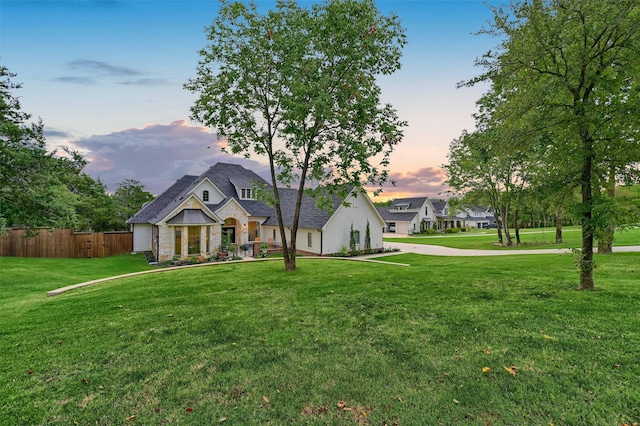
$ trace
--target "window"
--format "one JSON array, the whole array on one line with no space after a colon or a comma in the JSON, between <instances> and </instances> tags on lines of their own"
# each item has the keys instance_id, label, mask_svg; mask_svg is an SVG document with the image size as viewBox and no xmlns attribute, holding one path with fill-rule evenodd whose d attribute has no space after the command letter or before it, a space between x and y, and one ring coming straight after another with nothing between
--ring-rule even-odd
<instances>
[{"instance_id":1,"label":"window","mask_svg":"<svg viewBox=\"0 0 640 426\"><path fill-rule=\"evenodd\" d=\"M273 229L273 239L275 242L276 238L276 229Z\"/></svg>"},{"instance_id":2,"label":"window","mask_svg":"<svg viewBox=\"0 0 640 426\"><path fill-rule=\"evenodd\" d=\"M175 243L175 247L174 254L178 256L181 256L182 252L182 245L181 230L180 228L176 228L174 237Z\"/></svg>"},{"instance_id":3,"label":"window","mask_svg":"<svg viewBox=\"0 0 640 426\"><path fill-rule=\"evenodd\" d=\"M356 245L359 245L360 243L360 232L356 230L355 229L352 233L353 235L353 239Z\"/></svg>"},{"instance_id":4,"label":"window","mask_svg":"<svg viewBox=\"0 0 640 426\"><path fill-rule=\"evenodd\" d=\"M200 254L201 250L200 249L200 227L196 226L189 226L188 229L188 255L196 254Z\"/></svg>"},{"instance_id":5,"label":"window","mask_svg":"<svg viewBox=\"0 0 640 426\"><path fill-rule=\"evenodd\" d=\"M428 216L429 212L428 214L428 207L425 207L425 216Z\"/></svg>"},{"instance_id":6,"label":"window","mask_svg":"<svg viewBox=\"0 0 640 426\"><path fill-rule=\"evenodd\" d=\"M242 188L241 191L241 199L253 199L255 196L254 192L252 189L246 188Z\"/></svg>"},{"instance_id":7,"label":"window","mask_svg":"<svg viewBox=\"0 0 640 426\"><path fill-rule=\"evenodd\" d=\"M313 244L312 238L312 234L310 231L307 236L307 246L308 248L312 248Z\"/></svg>"},{"instance_id":8,"label":"window","mask_svg":"<svg viewBox=\"0 0 640 426\"><path fill-rule=\"evenodd\" d=\"M202 197L203 201L208 202L209 200L209 192L208 190L204 190L202 193Z\"/></svg>"},{"instance_id":9,"label":"window","mask_svg":"<svg viewBox=\"0 0 640 426\"><path fill-rule=\"evenodd\" d=\"M407 209L407 205L399 205L396 207L398 211L406 211Z\"/></svg>"}]
</instances>

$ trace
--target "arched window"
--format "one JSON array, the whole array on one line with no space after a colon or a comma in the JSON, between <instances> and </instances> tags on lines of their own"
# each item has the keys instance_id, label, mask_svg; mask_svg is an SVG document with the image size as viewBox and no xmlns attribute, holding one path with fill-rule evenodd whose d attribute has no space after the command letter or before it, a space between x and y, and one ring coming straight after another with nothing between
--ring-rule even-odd
<instances>
[{"instance_id":1,"label":"arched window","mask_svg":"<svg viewBox=\"0 0 640 426\"><path fill-rule=\"evenodd\" d=\"M208 190L204 190L202 193L202 197L203 201L208 202L209 200L209 192Z\"/></svg>"}]
</instances>

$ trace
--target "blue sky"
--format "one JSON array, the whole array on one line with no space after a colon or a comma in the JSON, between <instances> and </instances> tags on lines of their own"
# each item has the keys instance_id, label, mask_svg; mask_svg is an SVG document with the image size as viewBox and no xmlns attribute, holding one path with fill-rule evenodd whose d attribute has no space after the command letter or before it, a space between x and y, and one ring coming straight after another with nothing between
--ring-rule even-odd
<instances>
[{"instance_id":1,"label":"blue sky","mask_svg":"<svg viewBox=\"0 0 640 426\"><path fill-rule=\"evenodd\" d=\"M43 119L50 148L69 146L80 151L90 162L86 170L95 178L99 178L113 191L123 179L138 179L151 193L158 194L184 174L199 174L216 161L237 162L264 174L266 168L259 158L244 160L220 152L215 136L207 129L189 119L189 109L196 97L182 87L195 73L199 50L206 45L205 28L213 21L219 2L211 0L62 1L46 0L0 0L0 62L18 75L14 80L24 85L16 94L21 98L23 110ZM392 156L390 170L398 185L385 191L382 197L427 195L434 196L443 191L441 165L446 162L449 143L465 129L473 129L472 113L484 87L456 89L456 83L479 74L481 70L474 67L474 60L496 45L496 39L472 34L487 25L492 14L486 5L502 2L474 0L380 0L375 3L383 13L396 12L407 30L408 44L404 52L402 69L394 75L380 79L384 101L392 103L401 117L409 123L404 139ZM264 10L273 6L273 1L257 1Z\"/></svg>"}]
</instances>

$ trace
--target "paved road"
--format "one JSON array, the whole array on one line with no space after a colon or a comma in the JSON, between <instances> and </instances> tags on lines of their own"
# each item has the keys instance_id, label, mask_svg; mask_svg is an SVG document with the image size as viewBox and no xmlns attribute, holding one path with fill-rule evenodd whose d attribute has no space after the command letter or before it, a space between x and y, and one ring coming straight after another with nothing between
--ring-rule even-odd
<instances>
[{"instance_id":1,"label":"paved road","mask_svg":"<svg viewBox=\"0 0 640 426\"><path fill-rule=\"evenodd\" d=\"M571 249L542 249L520 250L482 250L462 249L452 248L434 245L428 245L407 243L389 242L384 242L385 248L398 248L402 252L412 252L418 254L422 254L440 256L493 256L512 255L535 254L556 254L571 253ZM640 246L624 246L612 248L614 252L640 252Z\"/></svg>"}]
</instances>

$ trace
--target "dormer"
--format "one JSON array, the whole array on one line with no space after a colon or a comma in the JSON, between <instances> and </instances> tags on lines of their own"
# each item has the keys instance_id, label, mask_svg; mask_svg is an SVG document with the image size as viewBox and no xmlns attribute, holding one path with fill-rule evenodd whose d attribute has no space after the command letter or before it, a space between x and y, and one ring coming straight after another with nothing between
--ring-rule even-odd
<instances>
[{"instance_id":1,"label":"dormer","mask_svg":"<svg viewBox=\"0 0 640 426\"><path fill-rule=\"evenodd\" d=\"M399 211L407 211L409 207L409 204L407 203L404 203L400 204L396 204L396 210Z\"/></svg>"},{"instance_id":2,"label":"dormer","mask_svg":"<svg viewBox=\"0 0 640 426\"><path fill-rule=\"evenodd\" d=\"M251 188L240 188L239 195L239 199L244 200L254 200L256 199L255 194L255 190Z\"/></svg>"},{"instance_id":3,"label":"dormer","mask_svg":"<svg viewBox=\"0 0 640 426\"><path fill-rule=\"evenodd\" d=\"M243 200L256 200L255 181L241 177L235 177L229 180L235 188L238 199Z\"/></svg>"}]
</instances>

